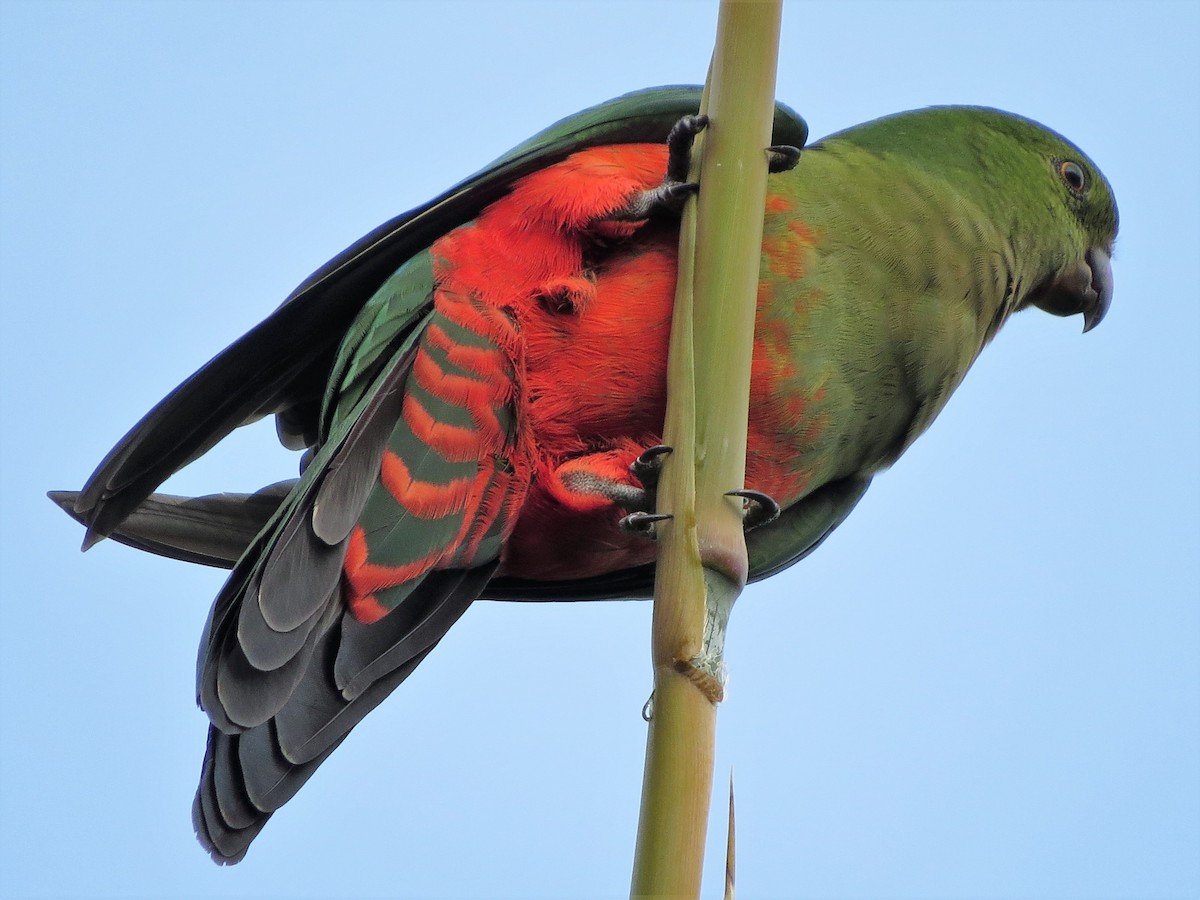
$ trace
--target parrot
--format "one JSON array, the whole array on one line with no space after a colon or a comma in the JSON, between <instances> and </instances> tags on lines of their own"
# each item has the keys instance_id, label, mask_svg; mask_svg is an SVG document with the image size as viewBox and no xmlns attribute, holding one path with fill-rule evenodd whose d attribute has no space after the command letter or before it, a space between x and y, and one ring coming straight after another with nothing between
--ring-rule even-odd
<instances>
[{"instance_id":1,"label":"parrot","mask_svg":"<svg viewBox=\"0 0 1200 900\"><path fill-rule=\"evenodd\" d=\"M272 814L289 800L364 716L402 682L477 599L537 601L645 598L653 591L654 486L661 461L668 350L681 205L702 187L685 180L693 136L706 127L697 86L671 86L634 92L563 119L429 202L378 227L308 277L276 310L167 395L109 453L80 491L51 491L50 498L87 528L84 550L106 536L151 553L232 570L210 609L197 656L197 698L210 723L192 819L200 842L218 864L238 863ZM981 106L930 107L880 118L807 145L808 126L792 109L775 104L750 387L746 490L750 580L771 577L809 554L848 516L873 480L930 426L981 351L1013 314L1031 307L1096 326L1109 310L1118 212L1107 178L1077 146L1033 120ZM299 476L250 493L183 497L155 492L162 482L241 426L273 414L282 444L301 453Z\"/></svg>"}]
</instances>

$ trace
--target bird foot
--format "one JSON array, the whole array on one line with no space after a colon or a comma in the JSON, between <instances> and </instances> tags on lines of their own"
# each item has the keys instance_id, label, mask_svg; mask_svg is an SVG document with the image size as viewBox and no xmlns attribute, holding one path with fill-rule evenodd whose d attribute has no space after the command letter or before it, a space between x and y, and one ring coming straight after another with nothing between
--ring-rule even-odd
<instances>
[{"instance_id":1,"label":"bird foot","mask_svg":"<svg viewBox=\"0 0 1200 900\"><path fill-rule=\"evenodd\" d=\"M640 192L631 197L624 206L604 218L616 221L641 221L662 213L678 215L687 199L699 192L699 184L687 180L691 162L691 153L696 135L709 125L709 118L704 115L686 115L677 121L668 135L668 165L664 180L655 187ZM801 152L800 148L790 145L776 145L766 148L769 173L787 172L797 165Z\"/></svg>"},{"instance_id":2,"label":"bird foot","mask_svg":"<svg viewBox=\"0 0 1200 900\"><path fill-rule=\"evenodd\" d=\"M801 153L801 148L790 145L775 145L767 148L768 160L768 172L773 174L788 171L797 166Z\"/></svg>"},{"instance_id":3,"label":"bird foot","mask_svg":"<svg viewBox=\"0 0 1200 900\"><path fill-rule=\"evenodd\" d=\"M685 115L676 122L667 137L668 153L668 166L666 176L666 181L685 182L691 163L691 152L695 137L709 125L709 118L705 115Z\"/></svg>"},{"instance_id":4,"label":"bird foot","mask_svg":"<svg viewBox=\"0 0 1200 900\"><path fill-rule=\"evenodd\" d=\"M632 512L620 519L619 524L623 530L641 537L656 539L656 523L674 518L671 514L655 513L656 495L665 456L674 449L666 445L655 445L643 451L629 466L630 474L642 485L641 489L626 490L621 497L614 497L615 501ZM744 511L743 528L748 531L774 521L780 515L781 507L772 497L763 492L750 489L728 491L725 495L742 498Z\"/></svg>"},{"instance_id":5,"label":"bird foot","mask_svg":"<svg viewBox=\"0 0 1200 900\"><path fill-rule=\"evenodd\" d=\"M708 125L708 117L700 115L685 115L674 124L667 138L668 152L667 171L663 180L658 186L635 194L623 207L610 214L607 218L619 221L640 221L661 213L678 215L687 199L699 192L699 184L687 181L695 136Z\"/></svg>"},{"instance_id":6,"label":"bird foot","mask_svg":"<svg viewBox=\"0 0 1200 900\"><path fill-rule=\"evenodd\" d=\"M655 523L673 518L670 514L653 513L656 501L656 492L665 456L672 452L673 448L666 445L655 445L643 451L629 466L630 474L643 486L634 511L622 518L619 523L622 529L635 535L649 539L656 539Z\"/></svg>"}]
</instances>

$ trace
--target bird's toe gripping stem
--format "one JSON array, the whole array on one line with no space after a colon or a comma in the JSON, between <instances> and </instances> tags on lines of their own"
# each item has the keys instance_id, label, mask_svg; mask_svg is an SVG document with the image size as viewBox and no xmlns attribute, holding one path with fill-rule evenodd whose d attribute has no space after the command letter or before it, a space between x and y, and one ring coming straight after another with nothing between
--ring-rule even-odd
<instances>
[{"instance_id":1,"label":"bird's toe gripping stem","mask_svg":"<svg viewBox=\"0 0 1200 900\"><path fill-rule=\"evenodd\" d=\"M636 504L626 503L626 507L634 510L619 520L620 527L628 532L651 539L656 538L655 527L656 523L674 518L671 514L652 512L655 504L655 497L665 455L672 452L672 448L665 445L656 445L642 452L630 466L630 473L644 486ZM763 492L750 489L728 491L725 496L734 496L743 499L744 519L744 530L748 531L774 521L780 515L781 507L772 497Z\"/></svg>"},{"instance_id":2,"label":"bird's toe gripping stem","mask_svg":"<svg viewBox=\"0 0 1200 900\"><path fill-rule=\"evenodd\" d=\"M668 135L668 165L663 181L653 188L637 193L620 209L613 212L608 218L620 221L640 221L659 213L678 214L688 198L699 192L699 184L687 181L695 136L709 124L709 117L701 115L686 115L677 121Z\"/></svg>"},{"instance_id":3,"label":"bird's toe gripping stem","mask_svg":"<svg viewBox=\"0 0 1200 900\"><path fill-rule=\"evenodd\" d=\"M630 466L630 473L644 486L651 500L660 479L664 457L674 451L672 447L660 444L647 448L636 458Z\"/></svg>"},{"instance_id":4,"label":"bird's toe gripping stem","mask_svg":"<svg viewBox=\"0 0 1200 900\"><path fill-rule=\"evenodd\" d=\"M688 198L698 193L699 184L687 180L691 162L691 154L695 137L709 125L709 118L705 115L685 115L676 122L668 136L668 165L663 181L657 186L640 192L631 197L624 206L605 217L617 221L641 221L660 213L679 214ZM801 148L790 145L774 145L766 149L769 173L785 172L795 167L800 157Z\"/></svg>"},{"instance_id":5,"label":"bird's toe gripping stem","mask_svg":"<svg viewBox=\"0 0 1200 900\"><path fill-rule=\"evenodd\" d=\"M626 515L619 520L619 526L625 531L637 536L656 541L657 536L655 528L656 523L672 519L674 515L661 513L651 513L643 511L636 511Z\"/></svg>"},{"instance_id":6,"label":"bird's toe gripping stem","mask_svg":"<svg viewBox=\"0 0 1200 900\"><path fill-rule=\"evenodd\" d=\"M655 445L643 451L629 466L630 473L643 487L639 507L620 519L619 524L622 529L641 537L656 539L655 523L673 518L671 514L651 512L655 506L656 492L665 456L674 449L666 445Z\"/></svg>"},{"instance_id":7,"label":"bird's toe gripping stem","mask_svg":"<svg viewBox=\"0 0 1200 900\"><path fill-rule=\"evenodd\" d=\"M746 532L774 521L780 514L781 508L777 501L763 492L745 489L726 492L726 496L734 496L742 498L744 502L743 507L744 512L743 527Z\"/></svg>"},{"instance_id":8,"label":"bird's toe gripping stem","mask_svg":"<svg viewBox=\"0 0 1200 900\"><path fill-rule=\"evenodd\" d=\"M768 172L772 174L789 171L798 164L801 153L801 148L791 145L774 145L767 148L768 160Z\"/></svg>"}]
</instances>

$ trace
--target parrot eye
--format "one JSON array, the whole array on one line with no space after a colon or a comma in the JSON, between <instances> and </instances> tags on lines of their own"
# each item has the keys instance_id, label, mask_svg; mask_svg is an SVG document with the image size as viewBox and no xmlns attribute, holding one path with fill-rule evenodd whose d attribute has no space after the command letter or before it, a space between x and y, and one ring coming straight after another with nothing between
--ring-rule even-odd
<instances>
[{"instance_id":1,"label":"parrot eye","mask_svg":"<svg viewBox=\"0 0 1200 900\"><path fill-rule=\"evenodd\" d=\"M1059 175L1062 180L1073 193L1080 194L1084 193L1088 185L1088 179L1082 167L1077 163L1068 159L1056 160L1056 168Z\"/></svg>"}]
</instances>

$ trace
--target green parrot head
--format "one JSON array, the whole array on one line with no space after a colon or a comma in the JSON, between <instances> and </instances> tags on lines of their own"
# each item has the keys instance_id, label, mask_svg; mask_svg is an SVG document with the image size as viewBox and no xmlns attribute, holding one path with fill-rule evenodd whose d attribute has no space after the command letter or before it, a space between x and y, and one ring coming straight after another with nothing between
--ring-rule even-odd
<instances>
[{"instance_id":1,"label":"green parrot head","mask_svg":"<svg viewBox=\"0 0 1200 900\"><path fill-rule=\"evenodd\" d=\"M1071 142L1037 122L999 110L961 107L937 107L883 118L853 130L853 142L885 158L903 158L906 163L954 181L961 195L977 204L993 222L1009 224L1013 257L1026 261L1029 283L1012 285L1018 309L1032 306L1061 317L1082 313L1085 332L1099 324L1110 306L1113 288L1111 258L1119 223L1115 199L1108 181L1089 157Z\"/></svg>"},{"instance_id":2,"label":"green parrot head","mask_svg":"<svg viewBox=\"0 0 1200 900\"><path fill-rule=\"evenodd\" d=\"M1037 123L1006 114L995 126L1000 139L1022 149L1015 154L1014 167L1020 166L1018 183L1028 194L1025 205L1035 213L1028 226L1035 233L1050 233L1068 236L1062 247L1069 250L1054 275L1034 285L1023 303L1062 317L1082 313L1085 333L1103 320L1111 302L1113 287L1111 258L1118 227L1118 211L1110 184L1090 158L1065 138ZM1053 232L1040 231L1048 226Z\"/></svg>"}]
</instances>

